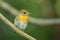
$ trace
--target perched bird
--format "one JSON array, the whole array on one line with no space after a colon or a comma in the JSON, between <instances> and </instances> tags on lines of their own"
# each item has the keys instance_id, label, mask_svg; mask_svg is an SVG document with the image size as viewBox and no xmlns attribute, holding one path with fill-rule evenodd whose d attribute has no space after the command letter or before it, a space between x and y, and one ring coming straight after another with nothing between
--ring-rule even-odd
<instances>
[{"instance_id":1,"label":"perched bird","mask_svg":"<svg viewBox=\"0 0 60 40\"><path fill-rule=\"evenodd\" d=\"M14 24L20 29L23 30L25 30L28 24L28 17L30 13L26 10L22 9L24 10L21 10L19 15L15 18Z\"/></svg>"}]
</instances>

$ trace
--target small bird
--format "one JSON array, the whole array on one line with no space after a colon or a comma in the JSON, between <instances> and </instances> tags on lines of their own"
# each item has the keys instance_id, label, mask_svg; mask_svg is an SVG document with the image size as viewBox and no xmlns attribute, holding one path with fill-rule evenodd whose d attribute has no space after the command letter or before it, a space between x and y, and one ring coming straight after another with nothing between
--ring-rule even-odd
<instances>
[{"instance_id":1,"label":"small bird","mask_svg":"<svg viewBox=\"0 0 60 40\"><path fill-rule=\"evenodd\" d=\"M21 10L19 15L17 16L16 17L14 21L14 23L19 29L24 30L25 30L28 24L28 17L30 13L26 10L24 9L22 10Z\"/></svg>"}]
</instances>

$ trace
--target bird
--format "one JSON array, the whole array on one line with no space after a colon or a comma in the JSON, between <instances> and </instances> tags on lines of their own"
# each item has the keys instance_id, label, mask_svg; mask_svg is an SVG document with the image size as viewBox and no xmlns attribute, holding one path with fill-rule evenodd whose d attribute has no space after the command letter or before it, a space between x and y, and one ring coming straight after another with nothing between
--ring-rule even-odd
<instances>
[{"instance_id":1,"label":"bird","mask_svg":"<svg viewBox=\"0 0 60 40\"><path fill-rule=\"evenodd\" d=\"M26 29L28 24L28 18L30 13L26 10L24 9L22 10L21 10L19 15L17 15L14 21L14 25L18 27L19 29L24 30Z\"/></svg>"}]
</instances>

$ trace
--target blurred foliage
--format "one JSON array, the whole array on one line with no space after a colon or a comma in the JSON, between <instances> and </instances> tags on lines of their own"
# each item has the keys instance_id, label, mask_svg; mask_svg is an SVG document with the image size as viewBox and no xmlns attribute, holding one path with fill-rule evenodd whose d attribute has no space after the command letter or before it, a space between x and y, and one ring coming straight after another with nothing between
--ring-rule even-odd
<instances>
[{"instance_id":1,"label":"blurred foliage","mask_svg":"<svg viewBox=\"0 0 60 40\"><path fill-rule=\"evenodd\" d=\"M60 17L60 0L57 0L56 5L55 5L58 16Z\"/></svg>"},{"instance_id":2,"label":"blurred foliage","mask_svg":"<svg viewBox=\"0 0 60 40\"><path fill-rule=\"evenodd\" d=\"M43 14L42 14L39 1L41 0L3 0L7 2L15 8L19 10L20 11L22 9L26 9L33 14L29 15L36 18L43 18ZM31 23L29 23L27 28L26 28L25 32L34 37L38 40L52 40L53 36L53 31L54 31L53 27L49 26L45 27L38 26ZM0 40L27 40L21 36L20 36L11 29L10 29L8 25L7 25L3 22L0 20ZM13 23L15 18L14 16L10 15L8 11L7 11L2 8L0 8L0 12L6 17ZM58 13L60 13L60 0L55 1L57 0L51 0L51 1L55 8L54 8L57 12ZM55 4L56 4L56 5L55 6ZM58 15L59 15L60 14L58 14Z\"/></svg>"}]
</instances>

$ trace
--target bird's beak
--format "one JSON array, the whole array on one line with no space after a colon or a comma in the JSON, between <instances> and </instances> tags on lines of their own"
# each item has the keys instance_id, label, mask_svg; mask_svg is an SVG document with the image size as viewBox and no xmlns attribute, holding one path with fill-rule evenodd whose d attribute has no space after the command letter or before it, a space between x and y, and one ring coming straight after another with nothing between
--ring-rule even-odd
<instances>
[{"instance_id":1,"label":"bird's beak","mask_svg":"<svg viewBox=\"0 0 60 40\"><path fill-rule=\"evenodd\" d=\"M31 14L33 13L29 13L27 14Z\"/></svg>"}]
</instances>

